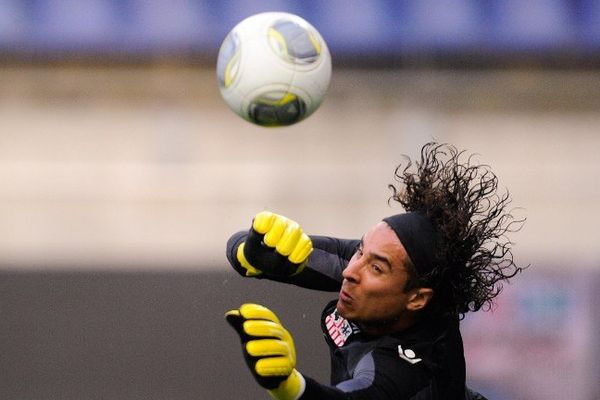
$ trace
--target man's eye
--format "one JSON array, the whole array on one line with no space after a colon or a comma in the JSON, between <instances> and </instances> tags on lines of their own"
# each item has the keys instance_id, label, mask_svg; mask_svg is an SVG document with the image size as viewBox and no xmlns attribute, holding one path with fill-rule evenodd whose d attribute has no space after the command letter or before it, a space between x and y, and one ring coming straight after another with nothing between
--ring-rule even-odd
<instances>
[{"instance_id":1,"label":"man's eye","mask_svg":"<svg viewBox=\"0 0 600 400\"><path fill-rule=\"evenodd\" d=\"M383 272L383 270L380 266L376 264L372 264L371 267L375 273L379 273L378 274Z\"/></svg>"}]
</instances>

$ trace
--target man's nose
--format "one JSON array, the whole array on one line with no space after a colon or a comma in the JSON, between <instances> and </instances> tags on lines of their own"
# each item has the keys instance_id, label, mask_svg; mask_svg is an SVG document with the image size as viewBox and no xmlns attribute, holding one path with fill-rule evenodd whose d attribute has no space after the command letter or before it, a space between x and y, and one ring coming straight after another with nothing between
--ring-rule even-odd
<instances>
[{"instance_id":1,"label":"man's nose","mask_svg":"<svg viewBox=\"0 0 600 400\"><path fill-rule=\"evenodd\" d=\"M360 277L361 263L357 261L351 261L347 266L342 273L343 278L351 282L356 283L360 281Z\"/></svg>"}]
</instances>

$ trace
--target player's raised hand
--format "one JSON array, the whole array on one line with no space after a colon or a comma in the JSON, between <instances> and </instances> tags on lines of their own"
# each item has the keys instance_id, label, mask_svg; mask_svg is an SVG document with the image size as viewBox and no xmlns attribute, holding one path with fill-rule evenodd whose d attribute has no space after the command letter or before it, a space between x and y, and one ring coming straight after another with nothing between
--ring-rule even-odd
<instances>
[{"instance_id":1,"label":"player's raised hand","mask_svg":"<svg viewBox=\"0 0 600 400\"><path fill-rule=\"evenodd\" d=\"M255 216L246 241L239 246L236 256L242 267L246 269L246 276L253 276L263 273L268 276L287 277L301 272L305 266L309 256L313 249L311 240L303 231L298 223L280 215L267 211L262 211Z\"/></svg>"},{"instance_id":2,"label":"player's raised hand","mask_svg":"<svg viewBox=\"0 0 600 400\"><path fill-rule=\"evenodd\" d=\"M266 307L256 304L243 304L240 308L228 311L225 315L227 321L236 331L240 337L245 360L255 379L263 388L267 389L274 398L280 400L286 400L297 399L304 390L305 382L301 374L295 369L296 363L296 354L294 342L290 334L283 326L275 314Z\"/></svg>"}]
</instances>

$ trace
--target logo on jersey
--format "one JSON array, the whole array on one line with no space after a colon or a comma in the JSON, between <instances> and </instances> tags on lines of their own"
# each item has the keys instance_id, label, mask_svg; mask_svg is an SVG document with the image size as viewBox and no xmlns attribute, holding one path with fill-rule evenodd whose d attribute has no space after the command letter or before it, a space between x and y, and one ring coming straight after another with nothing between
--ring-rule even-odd
<instances>
[{"instance_id":1,"label":"logo on jersey","mask_svg":"<svg viewBox=\"0 0 600 400\"><path fill-rule=\"evenodd\" d=\"M343 346L349 337L354 333L359 331L359 329L356 325L351 323L339 315L336 309L330 314L325 318L325 324L329 335L334 343L339 347Z\"/></svg>"},{"instance_id":2,"label":"logo on jersey","mask_svg":"<svg viewBox=\"0 0 600 400\"><path fill-rule=\"evenodd\" d=\"M413 350L409 349L407 349L403 350L401 346L402 345L398 345L398 351L400 358L405 359L403 360L407 361L412 364L415 364L421 361L423 360L420 358L416 358L415 359L416 355Z\"/></svg>"}]
</instances>

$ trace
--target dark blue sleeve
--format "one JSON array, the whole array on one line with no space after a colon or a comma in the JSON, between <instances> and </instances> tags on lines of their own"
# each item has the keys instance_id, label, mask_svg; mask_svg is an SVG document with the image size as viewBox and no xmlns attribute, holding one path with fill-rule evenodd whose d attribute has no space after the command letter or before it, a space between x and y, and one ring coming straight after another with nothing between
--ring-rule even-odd
<instances>
[{"instance_id":1,"label":"dark blue sleeve","mask_svg":"<svg viewBox=\"0 0 600 400\"><path fill-rule=\"evenodd\" d=\"M335 386L324 385L306 376L306 388L299 400L318 400L322 399L343 400L394 400L433 399L437 398L432 389L429 373L422 365L413 365L403 360L390 350L377 349L372 352L366 354L360 361L355 369L352 379L341 382Z\"/></svg>"},{"instance_id":2,"label":"dark blue sleeve","mask_svg":"<svg viewBox=\"0 0 600 400\"><path fill-rule=\"evenodd\" d=\"M361 240L355 240L341 239L323 236L310 236L313 243L313 251L309 257L307 265L302 272L291 277L283 278L278 278L267 276L261 274L255 277L259 279L264 278L281 282L287 283L306 288L325 291L339 291L342 280L342 271L347 265L359 244ZM242 231L236 233L228 240L226 253L228 260L234 269L242 275L245 275L245 270L239 263L236 257L237 248L246 238L248 232Z\"/></svg>"}]
</instances>

